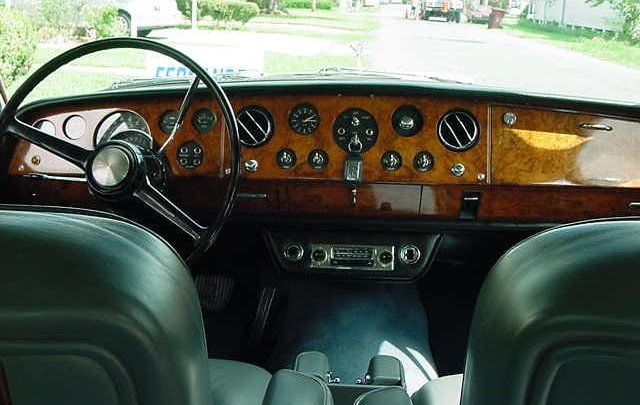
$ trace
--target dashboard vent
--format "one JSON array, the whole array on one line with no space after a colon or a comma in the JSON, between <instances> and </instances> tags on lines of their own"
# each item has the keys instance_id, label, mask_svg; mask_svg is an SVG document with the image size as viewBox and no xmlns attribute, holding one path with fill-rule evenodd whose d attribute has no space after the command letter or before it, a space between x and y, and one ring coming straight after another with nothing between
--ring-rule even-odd
<instances>
[{"instance_id":1,"label":"dashboard vent","mask_svg":"<svg viewBox=\"0 0 640 405\"><path fill-rule=\"evenodd\" d=\"M438 136L441 143L448 149L457 152L463 152L470 149L476 144L479 138L479 125L475 117L469 112L462 110L453 110L448 112L439 120L437 130Z\"/></svg>"},{"instance_id":2,"label":"dashboard vent","mask_svg":"<svg viewBox=\"0 0 640 405\"><path fill-rule=\"evenodd\" d=\"M262 107L254 106L249 106L244 108L238 113L237 118L239 130L240 142L247 147L258 147L263 145L269 141L273 135L274 127L273 119L268 111Z\"/></svg>"}]
</instances>

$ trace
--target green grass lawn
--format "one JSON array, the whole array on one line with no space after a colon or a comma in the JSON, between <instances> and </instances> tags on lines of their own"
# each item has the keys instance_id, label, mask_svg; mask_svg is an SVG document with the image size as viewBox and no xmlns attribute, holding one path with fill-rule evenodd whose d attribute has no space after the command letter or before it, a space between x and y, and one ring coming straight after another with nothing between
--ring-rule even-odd
<instances>
[{"instance_id":1,"label":"green grass lawn","mask_svg":"<svg viewBox=\"0 0 640 405\"><path fill-rule=\"evenodd\" d=\"M365 12L351 13L345 13L338 10L319 10L315 11L291 9L288 14L265 15L254 18L245 26L243 30L265 33L293 34L299 36L316 37L320 36L325 39L346 43L353 42L364 42L371 37L371 32L379 27L379 20L374 14Z\"/></svg>"},{"instance_id":2,"label":"green grass lawn","mask_svg":"<svg viewBox=\"0 0 640 405\"><path fill-rule=\"evenodd\" d=\"M58 71L42 82L37 86L27 98L27 102L33 101L45 98L61 96L67 96L87 93L108 88L112 83L126 79L127 76L102 73L76 71L70 72ZM25 77L13 83L8 90L11 95L27 77Z\"/></svg>"},{"instance_id":3,"label":"green grass lawn","mask_svg":"<svg viewBox=\"0 0 640 405\"><path fill-rule=\"evenodd\" d=\"M258 24L262 23L279 24L290 26L300 25L360 32L368 32L374 30L379 27L379 22L377 18L374 14L366 12L348 13L342 12L338 10L318 10L314 12L310 10L297 10L289 10L289 14L267 15L260 16L251 20L249 24Z\"/></svg>"},{"instance_id":4,"label":"green grass lawn","mask_svg":"<svg viewBox=\"0 0 640 405\"><path fill-rule=\"evenodd\" d=\"M640 45L635 45L623 40L617 39L608 34L604 34L587 30L583 31L577 30L573 31L568 28L555 26L541 26L532 22L520 22L517 20L505 20L504 25L505 30L515 35L541 40L549 43L553 45L559 46L586 54L601 59L636 68L640 68Z\"/></svg>"},{"instance_id":5,"label":"green grass lawn","mask_svg":"<svg viewBox=\"0 0 640 405\"><path fill-rule=\"evenodd\" d=\"M325 67L340 67L353 68L357 67L357 62L355 58L349 55L321 56L297 56L273 52L265 52L265 74L273 74L297 72L316 72ZM366 66L366 61L363 62Z\"/></svg>"}]
</instances>

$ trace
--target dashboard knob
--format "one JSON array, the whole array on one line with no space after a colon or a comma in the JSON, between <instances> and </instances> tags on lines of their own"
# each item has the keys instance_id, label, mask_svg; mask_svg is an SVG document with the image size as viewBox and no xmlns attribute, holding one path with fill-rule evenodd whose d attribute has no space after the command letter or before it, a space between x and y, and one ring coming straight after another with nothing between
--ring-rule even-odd
<instances>
[{"instance_id":1,"label":"dashboard knob","mask_svg":"<svg viewBox=\"0 0 640 405\"><path fill-rule=\"evenodd\" d=\"M327 251L321 248L316 248L312 253L312 260L319 263L324 262L327 258Z\"/></svg>"},{"instance_id":2,"label":"dashboard knob","mask_svg":"<svg viewBox=\"0 0 640 405\"><path fill-rule=\"evenodd\" d=\"M258 161L254 159L250 159L250 160L245 161L244 165L245 169L249 172L256 172L258 169L259 165Z\"/></svg>"},{"instance_id":3,"label":"dashboard knob","mask_svg":"<svg viewBox=\"0 0 640 405\"><path fill-rule=\"evenodd\" d=\"M459 177L463 176L466 170L466 169L464 165L460 163L455 163L451 168L451 172L455 177Z\"/></svg>"},{"instance_id":4,"label":"dashboard knob","mask_svg":"<svg viewBox=\"0 0 640 405\"><path fill-rule=\"evenodd\" d=\"M362 151L363 145L358 136L357 135L352 137L347 146L349 151L349 152L358 153Z\"/></svg>"},{"instance_id":5,"label":"dashboard knob","mask_svg":"<svg viewBox=\"0 0 640 405\"><path fill-rule=\"evenodd\" d=\"M402 165L402 157L398 152L394 151L388 151L383 154L381 159L381 163L384 169L388 171L394 171L399 169Z\"/></svg>"},{"instance_id":6,"label":"dashboard knob","mask_svg":"<svg viewBox=\"0 0 640 405\"><path fill-rule=\"evenodd\" d=\"M421 151L416 154L414 158L414 166L418 171L422 172L426 172L432 169L434 164L434 158L429 152L425 151Z\"/></svg>"}]
</instances>

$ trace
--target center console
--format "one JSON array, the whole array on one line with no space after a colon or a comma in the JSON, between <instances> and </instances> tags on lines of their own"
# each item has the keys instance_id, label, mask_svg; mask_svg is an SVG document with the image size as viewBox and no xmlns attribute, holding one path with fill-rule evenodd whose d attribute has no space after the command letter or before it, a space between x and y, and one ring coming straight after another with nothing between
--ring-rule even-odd
<instances>
[{"instance_id":1,"label":"center console","mask_svg":"<svg viewBox=\"0 0 640 405\"><path fill-rule=\"evenodd\" d=\"M283 229L271 229L264 232L264 236L275 263L285 272L307 274L373 278L410 279L416 278L428 268L441 240L441 234L425 234L390 232L378 233L356 232L329 232Z\"/></svg>"},{"instance_id":2,"label":"center console","mask_svg":"<svg viewBox=\"0 0 640 405\"><path fill-rule=\"evenodd\" d=\"M392 356L380 355L373 356L370 360L368 369L364 377L353 383L342 383L339 378L332 376L328 358L324 353L314 351L300 353L296 358L294 366L295 371L313 376L322 380L327 384L336 405L351 405L361 403L361 398L387 388L395 388L404 394L404 398L408 399L406 391L405 377L403 367L400 361ZM382 397L374 401L366 401L371 403L400 404L405 403L401 401L384 401ZM405 402L410 405L410 401Z\"/></svg>"}]
</instances>

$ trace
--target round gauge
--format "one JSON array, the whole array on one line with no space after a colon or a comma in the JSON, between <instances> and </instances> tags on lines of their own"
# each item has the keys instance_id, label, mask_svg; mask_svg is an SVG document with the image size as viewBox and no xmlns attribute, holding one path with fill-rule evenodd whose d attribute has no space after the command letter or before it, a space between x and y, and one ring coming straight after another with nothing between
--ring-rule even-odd
<instances>
[{"instance_id":1,"label":"round gauge","mask_svg":"<svg viewBox=\"0 0 640 405\"><path fill-rule=\"evenodd\" d=\"M108 140L122 140L141 147L151 149L153 146L153 140L151 136L147 133L140 130L134 129L130 129L115 134Z\"/></svg>"},{"instance_id":2,"label":"round gauge","mask_svg":"<svg viewBox=\"0 0 640 405\"><path fill-rule=\"evenodd\" d=\"M316 108L312 104L306 103L295 105L289 112L288 119L291 129L297 133L303 135L308 135L315 131L318 127L320 122L320 116Z\"/></svg>"},{"instance_id":3,"label":"round gauge","mask_svg":"<svg viewBox=\"0 0 640 405\"><path fill-rule=\"evenodd\" d=\"M192 119L192 123L195 129L200 133L204 133L210 131L214 126L216 121L216 117L214 113L210 109L204 108L196 111L193 115Z\"/></svg>"},{"instance_id":4,"label":"round gauge","mask_svg":"<svg viewBox=\"0 0 640 405\"><path fill-rule=\"evenodd\" d=\"M87 125L85 119L78 115L72 115L71 117L67 118L65 122L63 127L64 133L69 139L76 140L82 137L85 133Z\"/></svg>"},{"instance_id":5,"label":"round gauge","mask_svg":"<svg viewBox=\"0 0 640 405\"><path fill-rule=\"evenodd\" d=\"M422 128L424 121L422 114L415 106L409 105L403 105L395 110L392 116L392 125L394 129L399 135L408 137L416 135Z\"/></svg>"},{"instance_id":6,"label":"round gauge","mask_svg":"<svg viewBox=\"0 0 640 405\"><path fill-rule=\"evenodd\" d=\"M159 123L160 127L163 132L167 134L171 134L177 121L178 117L178 112L174 110L168 110L161 115Z\"/></svg>"},{"instance_id":7,"label":"round gauge","mask_svg":"<svg viewBox=\"0 0 640 405\"><path fill-rule=\"evenodd\" d=\"M98 126L95 137L95 145L98 145L103 142L113 139L115 135L130 130L136 130L141 131L147 134L150 134L150 130L146 121L139 115L131 111L117 111L107 116Z\"/></svg>"},{"instance_id":8,"label":"round gauge","mask_svg":"<svg viewBox=\"0 0 640 405\"><path fill-rule=\"evenodd\" d=\"M56 130L55 125L52 121L46 120L40 120L34 124L35 127L39 129L45 133L49 135L54 136L56 135Z\"/></svg>"},{"instance_id":9,"label":"round gauge","mask_svg":"<svg viewBox=\"0 0 640 405\"><path fill-rule=\"evenodd\" d=\"M359 153L364 152L369 149L376 143L378 136L378 127L375 118L368 112L364 110L354 108L342 112L336 119L333 126L333 135L336 142L343 150L352 153Z\"/></svg>"}]
</instances>

